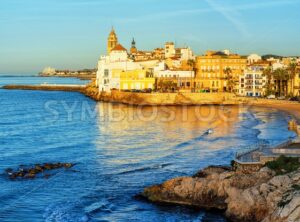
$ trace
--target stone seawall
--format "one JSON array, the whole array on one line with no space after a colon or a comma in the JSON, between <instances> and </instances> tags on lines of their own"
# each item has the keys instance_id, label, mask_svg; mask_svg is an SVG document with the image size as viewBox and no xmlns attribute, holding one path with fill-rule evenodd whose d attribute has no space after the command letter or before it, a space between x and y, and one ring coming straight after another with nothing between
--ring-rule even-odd
<instances>
[{"instance_id":1,"label":"stone seawall","mask_svg":"<svg viewBox=\"0 0 300 222\"><path fill-rule=\"evenodd\" d=\"M87 96L96 101L113 102L134 105L251 105L268 107L281 109L295 115L290 109L285 110L285 106L292 105L294 110L299 108L300 104L297 102L282 100L278 100L244 97L239 97L231 93L143 93L123 92L115 90L110 93L106 92L99 92L97 88L90 85L86 86L74 85L7 85L2 87L4 89L35 90L60 91L73 91L82 93Z\"/></svg>"},{"instance_id":2,"label":"stone seawall","mask_svg":"<svg viewBox=\"0 0 300 222\"><path fill-rule=\"evenodd\" d=\"M93 87L87 87L84 93L86 95L97 101L114 102L135 105L259 105L263 106L277 104L275 105L286 104L296 104L300 105L300 103L283 100L277 100L257 98L241 97L235 95L231 93L138 93L128 92L112 91L111 93L103 92L98 92L98 89Z\"/></svg>"},{"instance_id":3,"label":"stone seawall","mask_svg":"<svg viewBox=\"0 0 300 222\"><path fill-rule=\"evenodd\" d=\"M221 93L202 94L190 93L138 93L124 92L114 91L110 93L106 93L104 92L100 93L88 91L87 90L86 95L98 101L117 102L126 104L137 105L187 105L210 104L227 104L231 105L233 104L237 104L237 102L232 94L226 93L221 94Z\"/></svg>"},{"instance_id":4,"label":"stone seawall","mask_svg":"<svg viewBox=\"0 0 300 222\"><path fill-rule=\"evenodd\" d=\"M2 87L2 89L17 90L32 90L49 91L62 91L79 92L84 93L85 90L85 86L69 85L6 85Z\"/></svg>"}]
</instances>

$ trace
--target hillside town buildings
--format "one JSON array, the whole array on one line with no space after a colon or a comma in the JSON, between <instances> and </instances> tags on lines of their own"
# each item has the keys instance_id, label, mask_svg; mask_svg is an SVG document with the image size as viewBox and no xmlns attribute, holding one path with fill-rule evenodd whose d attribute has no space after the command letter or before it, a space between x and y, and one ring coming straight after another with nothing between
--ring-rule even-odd
<instances>
[{"instance_id":1,"label":"hillside town buildings","mask_svg":"<svg viewBox=\"0 0 300 222\"><path fill-rule=\"evenodd\" d=\"M98 62L98 67L96 80L96 84L100 91L110 92L112 90L153 90L158 87L159 83L170 85L169 82L176 82L172 88L173 91L177 90L182 86L190 86L191 79L195 77L195 73L189 63L190 60L194 60L193 52L189 47L181 48L175 48L174 43L170 42L166 43L163 49L161 48L157 48L152 51L139 51L133 38L129 52L118 42L118 38L113 28L108 36L107 45L107 55L101 56ZM167 90L168 86L164 87L160 87ZM158 78L162 81L157 81Z\"/></svg>"},{"instance_id":2,"label":"hillside town buildings","mask_svg":"<svg viewBox=\"0 0 300 222\"><path fill-rule=\"evenodd\" d=\"M232 53L228 50L216 51L208 51L203 55L195 56L190 47L176 47L175 42L166 42L164 46L149 51L139 50L136 40L133 38L131 44L131 48L128 50L120 44L116 32L112 29L107 40L107 54L100 57L97 67L96 84L100 91L109 92L113 90L143 92L159 91L160 92L184 92L201 93L230 92L240 96L262 97L272 94L276 96L300 96L300 62L299 58L280 58L276 56L260 56L256 54L245 56Z\"/></svg>"}]
</instances>

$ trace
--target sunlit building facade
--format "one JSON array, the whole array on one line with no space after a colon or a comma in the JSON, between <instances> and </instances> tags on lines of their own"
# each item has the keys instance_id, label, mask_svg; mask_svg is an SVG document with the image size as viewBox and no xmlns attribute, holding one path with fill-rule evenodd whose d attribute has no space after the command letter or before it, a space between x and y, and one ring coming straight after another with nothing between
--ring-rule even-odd
<instances>
[{"instance_id":1,"label":"sunlit building facade","mask_svg":"<svg viewBox=\"0 0 300 222\"><path fill-rule=\"evenodd\" d=\"M228 91L237 93L238 91L239 77L243 74L247 64L247 58L243 57L239 55L233 54L228 55L222 52L208 51L205 55L196 57L196 76L194 84L195 91L199 91L221 92Z\"/></svg>"},{"instance_id":2,"label":"sunlit building facade","mask_svg":"<svg viewBox=\"0 0 300 222\"><path fill-rule=\"evenodd\" d=\"M249 66L245 71L243 75L240 76L239 83L239 95L243 96L254 97L261 97L265 96L267 80L267 78L264 73L264 68L260 66Z\"/></svg>"}]
</instances>

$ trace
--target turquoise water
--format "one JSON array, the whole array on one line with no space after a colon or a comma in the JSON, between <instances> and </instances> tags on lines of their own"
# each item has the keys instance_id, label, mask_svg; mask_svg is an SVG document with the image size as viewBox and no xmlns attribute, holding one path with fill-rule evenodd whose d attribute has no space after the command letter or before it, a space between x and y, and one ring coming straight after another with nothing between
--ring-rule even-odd
<instances>
[{"instance_id":1,"label":"turquoise water","mask_svg":"<svg viewBox=\"0 0 300 222\"><path fill-rule=\"evenodd\" d=\"M226 221L220 213L192 209L176 206L158 206L136 197L145 187L178 176L190 175L202 168L211 164L228 164L236 152L258 142L277 143L295 135L287 130L288 115L275 110L258 108L216 107L206 106L200 107L175 107L143 108L105 103L98 103L78 93L8 90L0 90L0 222L29 221L130 221ZM28 165L45 162L71 162L76 164L72 169L55 171L48 179L40 178L33 180L9 180L3 171L8 167L15 168L22 164ZM0 77L0 85L15 83L26 84L45 82L45 78L31 77ZM49 78L46 82L78 84L81 80ZM212 113L226 113L222 116L230 117L232 121L220 121ZM214 128L214 133L209 135L202 134L209 128ZM170 113L175 116L168 119Z\"/></svg>"}]
</instances>

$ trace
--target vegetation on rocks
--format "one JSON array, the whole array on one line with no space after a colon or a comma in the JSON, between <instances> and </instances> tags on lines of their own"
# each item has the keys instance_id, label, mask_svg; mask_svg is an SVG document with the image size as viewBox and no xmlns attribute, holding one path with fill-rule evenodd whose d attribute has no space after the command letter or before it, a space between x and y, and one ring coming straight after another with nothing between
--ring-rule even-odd
<instances>
[{"instance_id":1,"label":"vegetation on rocks","mask_svg":"<svg viewBox=\"0 0 300 222\"><path fill-rule=\"evenodd\" d=\"M266 163L266 166L276 172L276 175L281 175L293 172L300 168L300 159L297 157L287 157L282 155L277 159L273 161Z\"/></svg>"}]
</instances>

